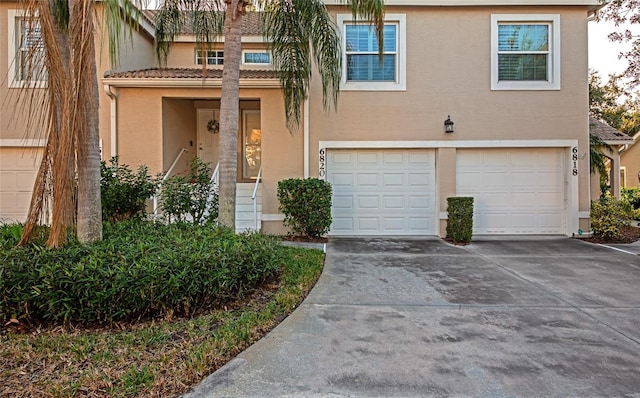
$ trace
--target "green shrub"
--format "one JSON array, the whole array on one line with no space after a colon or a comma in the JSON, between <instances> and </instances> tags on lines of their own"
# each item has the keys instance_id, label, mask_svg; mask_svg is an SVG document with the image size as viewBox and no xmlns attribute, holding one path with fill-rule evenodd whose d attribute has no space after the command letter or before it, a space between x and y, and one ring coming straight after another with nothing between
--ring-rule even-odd
<instances>
[{"instance_id":1,"label":"green shrub","mask_svg":"<svg viewBox=\"0 0 640 398\"><path fill-rule=\"evenodd\" d=\"M116 156L110 159L110 166L107 166L106 161L101 161L101 199L103 220L113 222L135 218L142 218L145 214L145 201L154 195L158 187L159 180L149 175L147 166L140 166L135 174L131 170L128 165L119 165Z\"/></svg>"},{"instance_id":2,"label":"green shrub","mask_svg":"<svg viewBox=\"0 0 640 398\"><path fill-rule=\"evenodd\" d=\"M626 200L633 208L637 210L640 209L640 188L637 187L633 188L623 188L621 191L621 195L622 199Z\"/></svg>"},{"instance_id":3,"label":"green shrub","mask_svg":"<svg viewBox=\"0 0 640 398\"><path fill-rule=\"evenodd\" d=\"M317 238L326 234L329 230L332 221L331 212L331 185L326 181L314 178L310 179L301 179L293 178L284 180L278 182L278 187L277 194L280 205L279 207L285 216L284 224L290 228L293 234L313 238Z\"/></svg>"},{"instance_id":4,"label":"green shrub","mask_svg":"<svg viewBox=\"0 0 640 398\"><path fill-rule=\"evenodd\" d=\"M474 197L450 197L446 199L448 204L447 210L448 214L448 219L446 229L446 237L454 243L467 243L471 242L473 230L473 219Z\"/></svg>"},{"instance_id":5,"label":"green shrub","mask_svg":"<svg viewBox=\"0 0 640 398\"><path fill-rule=\"evenodd\" d=\"M188 175L178 175L167 178L161 188L160 200L163 212L168 221L190 221L195 224L199 224L216 221L218 216L218 194L215 190L210 181L212 172L210 166L197 157L194 157L190 164Z\"/></svg>"},{"instance_id":6,"label":"green shrub","mask_svg":"<svg viewBox=\"0 0 640 398\"><path fill-rule=\"evenodd\" d=\"M30 321L88 323L105 323L154 318L169 314L188 315L231 297L242 296L267 278L275 276L280 269L281 247L276 239L258 234L236 234L227 229L181 223L168 225L132 220L111 224L105 224L103 241L87 245L71 244L61 249L38 247L13 248L0 252L0 321L4 322L11 318L25 318Z\"/></svg>"},{"instance_id":7,"label":"green shrub","mask_svg":"<svg viewBox=\"0 0 640 398\"><path fill-rule=\"evenodd\" d=\"M627 201L608 196L591 202L591 213L590 217L592 230L595 236L609 240L616 240L620 238L622 227L630 225L630 221L633 215L633 210L631 206Z\"/></svg>"}]
</instances>

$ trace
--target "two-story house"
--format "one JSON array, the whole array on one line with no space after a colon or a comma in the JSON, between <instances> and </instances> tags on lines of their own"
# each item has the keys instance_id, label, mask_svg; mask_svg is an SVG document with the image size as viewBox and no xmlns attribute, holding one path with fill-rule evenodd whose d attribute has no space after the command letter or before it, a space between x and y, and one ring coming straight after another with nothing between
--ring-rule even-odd
<instances>
[{"instance_id":1,"label":"two-story house","mask_svg":"<svg viewBox=\"0 0 640 398\"><path fill-rule=\"evenodd\" d=\"M378 62L377 44L369 26L355 23L349 10L333 0L326 1L342 38L343 72L338 110L328 113L323 109L320 82L315 79L303 108L303 122L299 132L290 133L286 128L281 90L262 36L251 14L245 20L241 77L238 158L238 212L239 228L256 227L268 233L284 233L276 195L278 180L293 177L317 177L329 180L333 187L331 235L445 235L447 196L473 196L475 200L474 234L570 234L589 229L589 141L587 61L587 21L600 4L599 0L476 1L448 0L396 0L386 2L384 62ZM116 155L128 165L147 164L152 172L168 170L175 161L177 172L186 169L189 159L196 155L216 165L218 136L209 129L220 116L222 46L203 51L197 48L194 37L185 31L171 48L166 68L159 69L153 55L153 26L148 20L134 38L134 48L124 52L119 69L112 71L100 61L102 87L100 122L103 159ZM1 217L19 216L27 209L20 207L29 195L28 180L31 155L42 142L32 137L23 138L18 127L9 121L7 105L3 105L0 126ZM16 52L17 3L0 1L0 51L11 59ZM11 77L0 86L0 92L5 98L16 78L11 61L0 64L0 72ZM250 197L257 191L256 213ZM202 64L207 67L206 80L202 75Z\"/></svg>"}]
</instances>

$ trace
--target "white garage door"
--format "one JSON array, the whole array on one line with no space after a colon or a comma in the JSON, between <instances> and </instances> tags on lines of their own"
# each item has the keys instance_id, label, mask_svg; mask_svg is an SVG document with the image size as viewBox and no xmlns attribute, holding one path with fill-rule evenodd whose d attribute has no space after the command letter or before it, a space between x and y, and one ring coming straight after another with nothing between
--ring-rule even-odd
<instances>
[{"instance_id":1,"label":"white garage door","mask_svg":"<svg viewBox=\"0 0 640 398\"><path fill-rule=\"evenodd\" d=\"M563 150L554 148L534 149L525 148L521 149L478 149L457 151L457 176L456 183L458 196L474 196L474 234L565 234L566 230L565 199L565 172Z\"/></svg>"},{"instance_id":2,"label":"white garage door","mask_svg":"<svg viewBox=\"0 0 640 398\"><path fill-rule=\"evenodd\" d=\"M25 222L28 211L32 192L38 168L40 163L41 149L5 147L0 149L0 221L9 222Z\"/></svg>"},{"instance_id":3,"label":"white garage door","mask_svg":"<svg viewBox=\"0 0 640 398\"><path fill-rule=\"evenodd\" d=\"M327 179L332 185L333 194L332 203L332 214L333 220L330 235L435 235L435 156L433 150L375 150L329 150L327 157Z\"/></svg>"}]
</instances>

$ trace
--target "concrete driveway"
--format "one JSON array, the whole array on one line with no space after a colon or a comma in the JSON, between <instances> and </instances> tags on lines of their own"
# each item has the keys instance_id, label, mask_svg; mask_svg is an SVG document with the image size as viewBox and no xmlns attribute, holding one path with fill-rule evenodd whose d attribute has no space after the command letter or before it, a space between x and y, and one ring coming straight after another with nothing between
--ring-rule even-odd
<instances>
[{"instance_id":1,"label":"concrete driveway","mask_svg":"<svg viewBox=\"0 0 640 398\"><path fill-rule=\"evenodd\" d=\"M627 396L640 397L640 256L630 254L566 238L531 240L479 240L466 247L455 247L439 240L396 239L332 239L328 245L325 269L319 282L302 305L271 333L203 382L189 397L354 397L481 396L487 397L544 396Z\"/></svg>"}]
</instances>

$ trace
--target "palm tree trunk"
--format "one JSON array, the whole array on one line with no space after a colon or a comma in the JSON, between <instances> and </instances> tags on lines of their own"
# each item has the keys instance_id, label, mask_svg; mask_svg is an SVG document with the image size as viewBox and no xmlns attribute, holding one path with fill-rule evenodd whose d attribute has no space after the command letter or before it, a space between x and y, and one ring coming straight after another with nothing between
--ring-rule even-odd
<instances>
[{"instance_id":1,"label":"palm tree trunk","mask_svg":"<svg viewBox=\"0 0 640 398\"><path fill-rule=\"evenodd\" d=\"M77 56L75 68L78 100L77 108L79 112L77 130L77 162L78 184L77 223L77 237L82 244L102 240L102 219L100 189L100 160L99 137L99 106L94 34L94 1L71 1L70 6L75 2L72 13L78 14L76 20L81 27L76 33L76 28L71 27L74 37L73 43L77 45L75 49Z\"/></svg>"},{"instance_id":2,"label":"palm tree trunk","mask_svg":"<svg viewBox=\"0 0 640 398\"><path fill-rule=\"evenodd\" d=\"M34 186L28 215L19 244L24 245L30 241L35 231L36 226L41 222L45 208L48 204L53 183L54 163L54 156L59 146L58 142L63 128L63 109L70 57L68 37L54 20L50 2L39 2L37 6L37 11L40 17L46 53L46 63L48 74L48 87L49 109L47 117L47 142ZM66 236L66 231L69 225L54 229L61 232L64 236L54 236L52 241L57 243ZM60 221L62 217L57 217L55 221Z\"/></svg>"},{"instance_id":3,"label":"palm tree trunk","mask_svg":"<svg viewBox=\"0 0 640 398\"><path fill-rule=\"evenodd\" d=\"M227 3L224 32L224 61L222 81L222 87L219 152L220 166L219 191L219 223L224 226L235 229L236 186L237 176L237 159L239 112L239 74L241 54L241 24L244 13L244 1L235 0Z\"/></svg>"}]
</instances>

